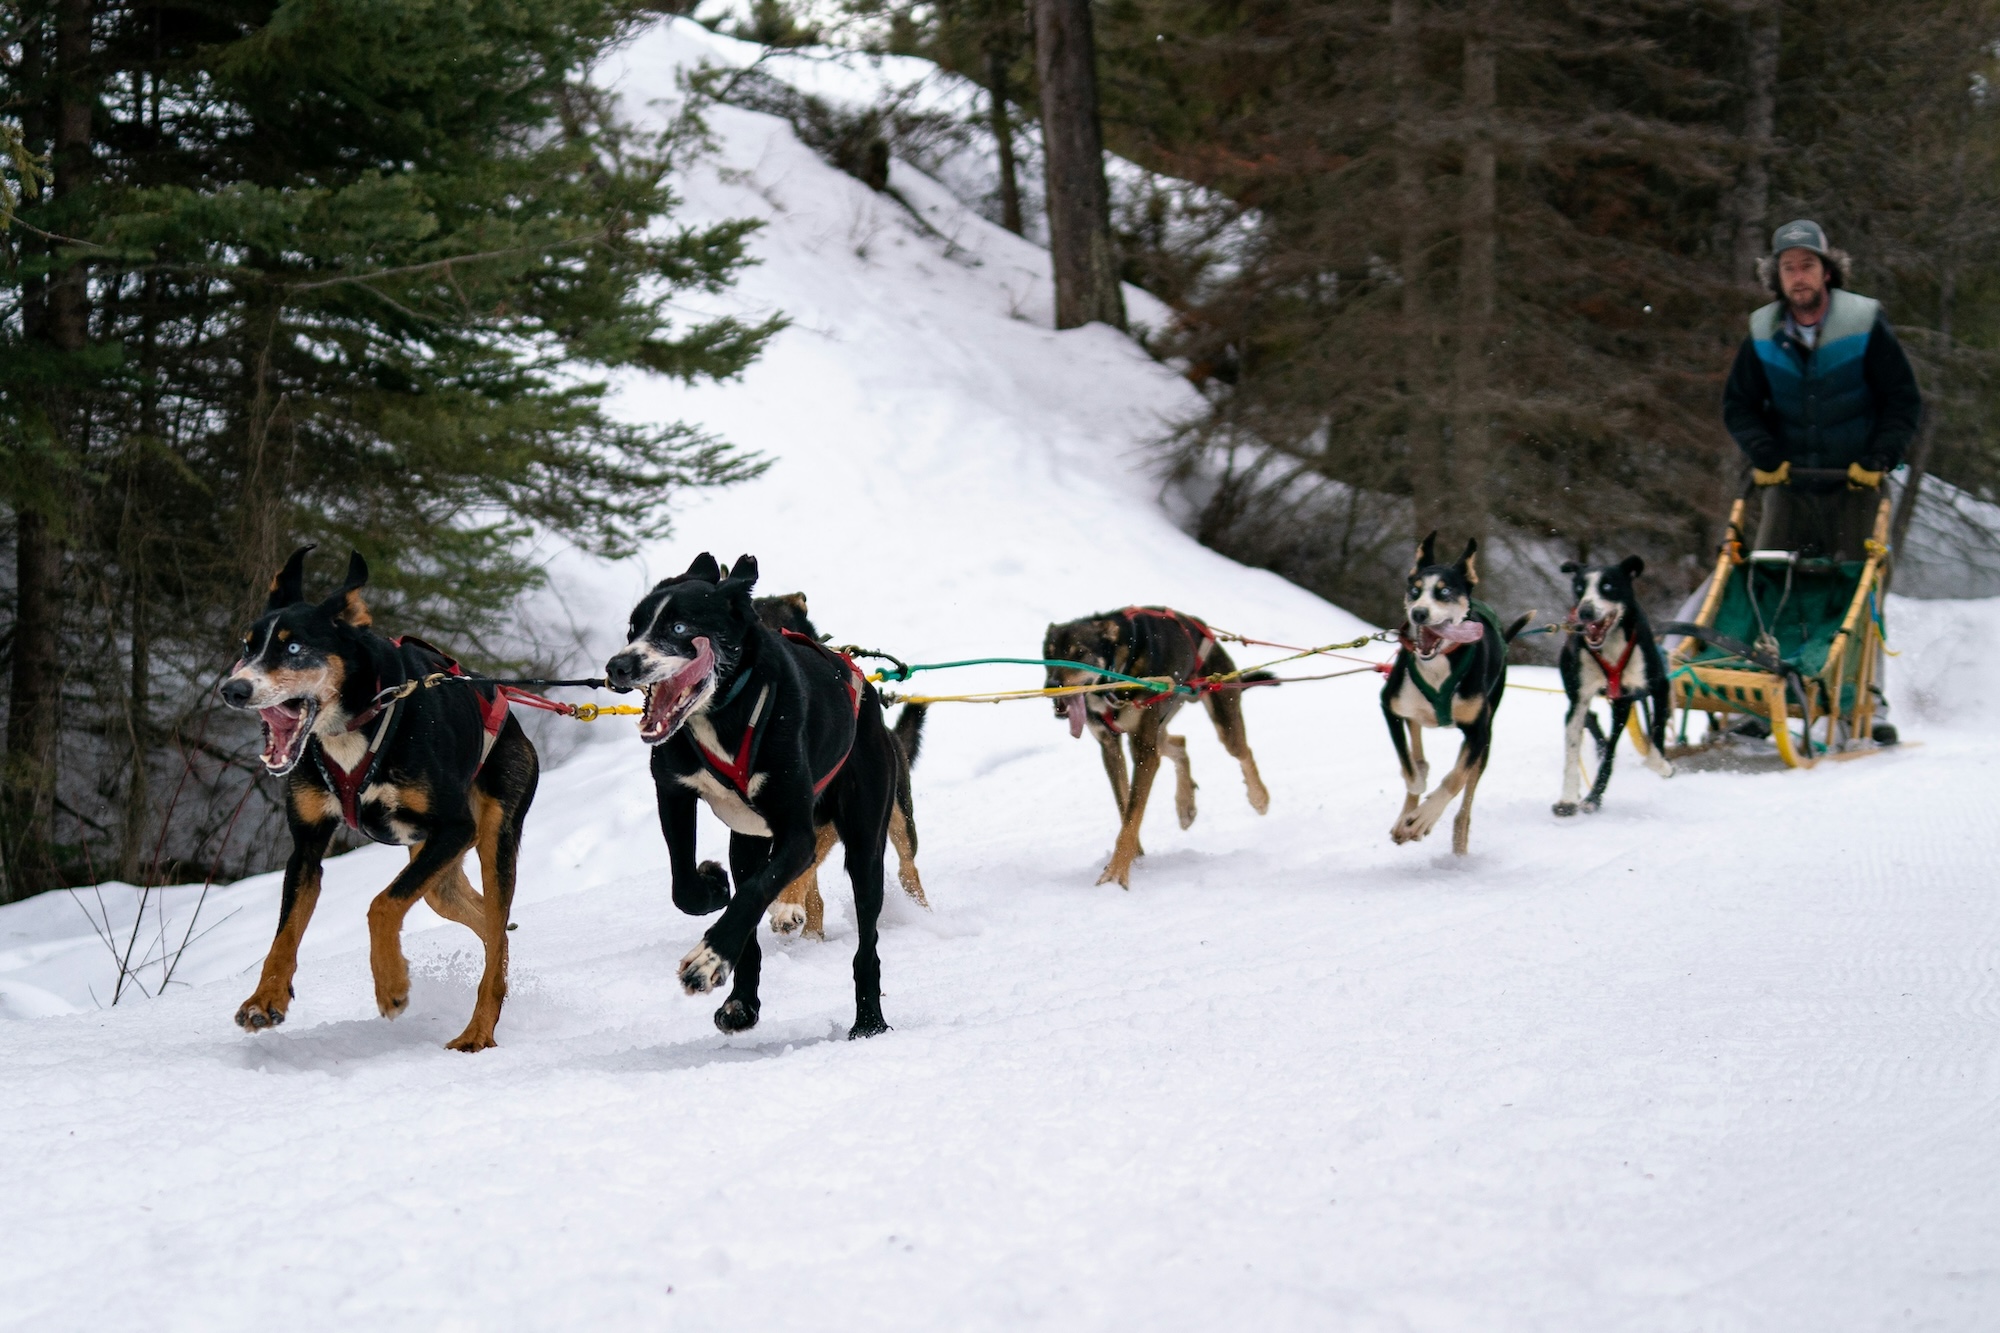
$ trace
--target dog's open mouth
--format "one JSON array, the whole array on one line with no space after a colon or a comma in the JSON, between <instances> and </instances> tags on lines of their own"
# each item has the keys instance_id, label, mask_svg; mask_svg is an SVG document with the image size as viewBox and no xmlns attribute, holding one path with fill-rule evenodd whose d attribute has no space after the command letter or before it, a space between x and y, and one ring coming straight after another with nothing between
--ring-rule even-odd
<instances>
[{"instance_id":1,"label":"dog's open mouth","mask_svg":"<svg viewBox=\"0 0 2000 1333\"><path fill-rule=\"evenodd\" d=\"M709 638L699 637L693 640L695 657L668 678L645 687L646 699L644 713L640 720L640 737L649 745L659 744L676 732L711 694L715 683L716 661Z\"/></svg>"},{"instance_id":2,"label":"dog's open mouth","mask_svg":"<svg viewBox=\"0 0 2000 1333\"><path fill-rule=\"evenodd\" d=\"M1616 621L1616 616L1608 615L1601 619L1585 623L1582 627L1582 633L1587 644L1594 649L1602 647Z\"/></svg>"},{"instance_id":3,"label":"dog's open mouth","mask_svg":"<svg viewBox=\"0 0 2000 1333\"><path fill-rule=\"evenodd\" d=\"M1476 642L1484 635L1484 624L1475 618L1436 625L1427 624L1416 626L1417 633L1414 641L1417 655L1424 660L1429 660L1450 646Z\"/></svg>"},{"instance_id":4,"label":"dog's open mouth","mask_svg":"<svg viewBox=\"0 0 2000 1333\"><path fill-rule=\"evenodd\" d=\"M309 697L300 697L258 710L264 734L264 747L260 758L269 773L281 776L290 772L302 758L312 732L313 724L320 710L319 701Z\"/></svg>"}]
</instances>

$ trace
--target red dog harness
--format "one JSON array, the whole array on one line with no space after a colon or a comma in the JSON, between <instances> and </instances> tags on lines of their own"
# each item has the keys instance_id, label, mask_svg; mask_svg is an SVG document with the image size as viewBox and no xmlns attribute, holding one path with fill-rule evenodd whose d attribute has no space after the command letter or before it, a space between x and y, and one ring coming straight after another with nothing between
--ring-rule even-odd
<instances>
[{"instance_id":1,"label":"red dog harness","mask_svg":"<svg viewBox=\"0 0 2000 1333\"><path fill-rule=\"evenodd\" d=\"M1608 663L1586 640L1581 645L1606 676L1606 697L1615 702L1623 697L1622 684L1622 675L1637 645L1637 638L1627 629L1626 634L1627 642L1615 665ZM1569 619L1574 620L1575 612L1573 608Z\"/></svg>"},{"instance_id":2,"label":"red dog harness","mask_svg":"<svg viewBox=\"0 0 2000 1333\"><path fill-rule=\"evenodd\" d=\"M1199 671L1208 649L1216 644L1213 634L1207 625L1194 616L1171 609L1129 605L1119 613L1129 619L1155 619L1168 621L1176 625L1187 638L1192 654L1196 674L1176 684L1201 692L1215 689ZM1146 708L1180 694L1178 690L1157 693L1122 704L1107 700L1098 721L1114 734L1125 734L1115 721L1118 710L1124 706Z\"/></svg>"},{"instance_id":3,"label":"red dog harness","mask_svg":"<svg viewBox=\"0 0 2000 1333\"><path fill-rule=\"evenodd\" d=\"M343 821L351 828L358 829L358 802L379 757L379 752L394 726L396 710L402 700L393 700L380 708L367 710L349 723L347 731L357 730L380 713L381 721L360 762L351 770L343 768L319 745L315 742L316 759L340 801ZM499 687L490 701L474 689L473 695L479 709L483 733L481 758L475 776L486 760L509 714L509 699ZM407 646L440 659L446 675L461 676L466 674L457 660L416 636L401 636L391 641L400 650Z\"/></svg>"},{"instance_id":4,"label":"red dog harness","mask_svg":"<svg viewBox=\"0 0 2000 1333\"><path fill-rule=\"evenodd\" d=\"M729 782L745 800L749 799L758 728L770 693L770 687L767 683L761 689L733 759L714 753L690 732L696 751L708 766ZM840 661L846 669L845 685L850 697L851 718L856 721L866 676L848 655L793 630L781 630L784 638L809 645ZM819 796L841 771L852 750L852 736L848 748L828 772L813 784L813 794Z\"/></svg>"}]
</instances>

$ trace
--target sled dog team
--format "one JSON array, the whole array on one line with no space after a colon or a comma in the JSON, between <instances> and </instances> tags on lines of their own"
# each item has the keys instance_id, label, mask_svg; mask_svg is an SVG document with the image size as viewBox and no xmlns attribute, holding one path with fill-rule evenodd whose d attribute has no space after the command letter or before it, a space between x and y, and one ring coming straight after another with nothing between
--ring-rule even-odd
<instances>
[{"instance_id":1,"label":"sled dog team","mask_svg":"<svg viewBox=\"0 0 2000 1333\"><path fill-rule=\"evenodd\" d=\"M887 847L894 845L902 889L923 905L910 774L922 737L924 706L906 704L892 728L867 673L813 630L803 596L754 597L758 562L746 554L726 569L704 552L682 574L661 581L633 608L624 646L604 667L612 687L644 692L638 733L647 744L675 905L692 916L720 913L676 969L688 995L729 989L713 1019L723 1032L744 1032L759 1021L761 956L756 923L768 913L774 932L820 934L822 906L815 872L838 841L856 905L854 1038L884 1032L877 941ZM282 780L293 849L285 870L277 931L256 988L234 1017L253 1033L286 1021L300 941L319 897L323 859L340 825L409 850L409 861L368 908L371 970L379 1012L393 1018L408 1006L410 980L399 932L418 899L480 936L486 954L472 1017L451 1050L490 1048L506 992L509 923L521 829L538 784L539 760L502 687L464 675L453 658L419 639L378 634L362 592L369 570L357 552L339 589L316 603L304 596L304 546L280 570L219 694L229 707L259 712L265 769ZM1240 695L1271 678L1241 675L1203 620L1165 607L1131 607L1047 628L1048 686L1086 687L1126 677L1168 678L1190 690L1146 696L1138 689L1056 695L1055 714L1098 741L1121 823L1100 881L1128 886L1146 805L1163 756L1174 766L1176 816L1184 829L1195 819L1195 790L1184 739L1166 729L1189 698L1199 697L1261 815L1270 801L1245 734ZM1453 852L1467 852L1471 812L1505 685L1507 648L1528 617L1504 627L1476 595L1475 541L1453 563L1438 562L1434 532L1418 546L1403 595L1405 616L1380 697L1407 793L1390 835L1399 844L1426 838L1456 798ZM1651 701L1649 766L1666 776L1667 671L1631 585L1644 566L1636 556L1606 568L1565 564L1576 598L1559 667L1569 703L1561 816L1597 809L1611 774L1614 748L1636 699ZM696 860L696 811L702 803L730 829L728 865ZM1433 790L1422 738L1427 728L1459 730L1458 758ZM1591 792L1578 799L1584 730L1596 734L1601 760ZM1589 704L1608 697L1613 728L1599 735ZM477 847L482 881L476 891L464 874L464 855Z\"/></svg>"}]
</instances>

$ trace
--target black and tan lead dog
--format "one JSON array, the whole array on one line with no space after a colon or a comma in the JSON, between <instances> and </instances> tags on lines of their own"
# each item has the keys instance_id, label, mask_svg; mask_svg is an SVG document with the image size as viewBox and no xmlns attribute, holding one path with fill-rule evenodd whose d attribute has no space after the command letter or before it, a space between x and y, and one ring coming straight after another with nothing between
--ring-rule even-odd
<instances>
[{"instance_id":1,"label":"black and tan lead dog","mask_svg":"<svg viewBox=\"0 0 2000 1333\"><path fill-rule=\"evenodd\" d=\"M1505 690L1507 647L1529 620L1524 615L1503 631L1493 611L1475 598L1477 540L1469 540L1459 561L1449 565L1436 563L1434 531L1419 544L1404 593L1405 619L1399 634L1400 649L1384 683L1381 701L1406 787L1406 800L1390 834L1397 845L1426 838L1454 797L1464 794L1453 828L1453 853L1467 854L1473 797L1489 756L1493 718ZM1424 794L1429 772L1423 753L1422 730L1454 726L1462 733L1459 758L1434 791Z\"/></svg>"},{"instance_id":2,"label":"black and tan lead dog","mask_svg":"<svg viewBox=\"0 0 2000 1333\"><path fill-rule=\"evenodd\" d=\"M1183 830L1196 818L1195 787L1184 738L1165 730L1188 696L1182 694L1152 695L1137 689L1055 697L1055 715L1067 720L1072 737L1080 737L1087 725L1099 744L1122 822L1113 853L1097 883L1115 882L1128 889L1131 864L1141 854L1140 827L1162 754L1176 766L1176 815ZM1168 608L1136 606L1047 627L1043 648L1044 659L1080 663L1081 667L1047 667L1048 688L1088 686L1107 682L1096 667L1129 676L1186 683L1234 673L1234 665L1202 620ZM1241 711L1241 687L1205 690L1200 695L1226 751L1239 762L1252 808L1263 815L1270 799L1248 744ZM1259 684L1270 679L1260 673L1244 677L1244 684ZM1123 741L1131 740L1131 769L1128 777Z\"/></svg>"},{"instance_id":3,"label":"black and tan lead dog","mask_svg":"<svg viewBox=\"0 0 2000 1333\"><path fill-rule=\"evenodd\" d=\"M815 642L774 632L761 623L753 603L757 561L742 555L726 577L712 556L703 552L682 576L659 583L633 610L626 647L607 662L606 676L615 687L643 687L647 696L639 734L653 748L651 766L670 861L673 901L692 916L723 911L677 968L679 980L689 995L715 990L734 972L734 985L714 1020L725 1033L746 1030L758 1022L761 957L755 926L779 893L813 863L817 828L830 822L841 843L855 901L858 942L853 966L857 1012L850 1037L866 1037L888 1030L881 1011L877 929L883 898L883 860L898 770L879 695L849 659ZM730 829L730 873L713 862L696 863L696 800L704 801Z\"/></svg>"},{"instance_id":4,"label":"black and tan lead dog","mask_svg":"<svg viewBox=\"0 0 2000 1333\"><path fill-rule=\"evenodd\" d=\"M286 813L294 847L285 872L278 929L255 992L237 1011L236 1023L254 1032L286 1021L299 946L320 892L322 859L342 821L375 841L410 847L410 862L369 907L370 958L378 1009L392 1019L408 1006L409 975L399 936L404 917L420 896L441 916L469 927L485 944L485 965L472 1018L449 1048L467 1052L490 1048L507 988L508 928L520 834L539 779L537 751L493 687L468 683L416 690L400 700L380 701L386 690L438 673L459 674L456 662L418 639L388 639L374 631L361 590L369 578L366 562L355 552L342 587L316 605L303 598L303 565L310 546L297 550L271 584L267 610L246 632L241 657L219 689L228 707L258 710L264 733L263 765L285 781ZM477 847L484 893L473 891L464 874L463 857Z\"/></svg>"}]
</instances>

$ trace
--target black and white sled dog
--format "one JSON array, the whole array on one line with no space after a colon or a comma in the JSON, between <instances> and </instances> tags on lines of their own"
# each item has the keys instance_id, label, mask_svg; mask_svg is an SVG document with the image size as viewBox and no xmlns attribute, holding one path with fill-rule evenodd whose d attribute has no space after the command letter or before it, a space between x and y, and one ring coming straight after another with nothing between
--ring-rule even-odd
<instances>
[{"instance_id":1,"label":"black and white sled dog","mask_svg":"<svg viewBox=\"0 0 2000 1333\"><path fill-rule=\"evenodd\" d=\"M884 854L897 783L897 757L877 692L850 658L802 636L775 632L761 622L752 600L759 567L751 555L740 556L727 576L706 551L681 575L656 585L632 612L626 647L607 661L606 676L615 687L645 689L640 735L653 749L650 765L670 861L673 902L688 915L722 914L678 965L678 979L689 995L713 991L734 973L733 989L713 1017L723 1032L746 1031L758 1022L761 960L756 924L783 890L813 864L818 826L831 824L841 842L855 903L857 946L853 967L857 1013L849 1037L867 1037L888 1030L881 1011L877 931L883 900ZM695 813L699 799L731 829L728 872L715 862L696 863Z\"/></svg>"},{"instance_id":2,"label":"black and white sled dog","mask_svg":"<svg viewBox=\"0 0 2000 1333\"><path fill-rule=\"evenodd\" d=\"M1390 834L1397 845L1426 838L1453 799L1464 793L1453 830L1453 853L1466 855L1474 794L1489 757L1493 718L1505 690L1507 647L1528 621L1524 615L1503 631L1493 611L1475 597L1477 540L1469 540L1461 557L1449 566L1436 561L1434 531L1419 544L1404 592L1405 619L1398 633L1400 649L1388 672L1380 700L1405 781L1406 800ZM1434 791L1424 794L1429 772L1423 753L1422 730L1454 726L1463 738L1458 759Z\"/></svg>"},{"instance_id":3,"label":"black and white sled dog","mask_svg":"<svg viewBox=\"0 0 2000 1333\"><path fill-rule=\"evenodd\" d=\"M1616 747L1636 701L1647 700L1649 746L1641 753L1644 764L1664 778L1675 771L1663 752L1671 705L1669 679L1662 654L1632 585L1645 566L1636 554L1615 565L1590 567L1566 561L1560 569L1572 576L1575 603L1569 620L1572 626L1560 655L1559 668L1569 704L1566 722L1565 767L1562 794L1552 811L1559 816L1597 812L1611 777ZM1582 736L1587 728L1596 740L1600 760L1593 785L1579 805ZM1590 705L1601 695L1610 701L1611 727L1608 737L1600 732Z\"/></svg>"}]
</instances>

